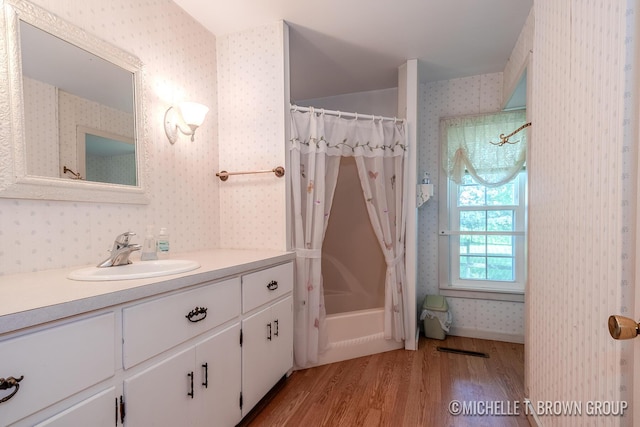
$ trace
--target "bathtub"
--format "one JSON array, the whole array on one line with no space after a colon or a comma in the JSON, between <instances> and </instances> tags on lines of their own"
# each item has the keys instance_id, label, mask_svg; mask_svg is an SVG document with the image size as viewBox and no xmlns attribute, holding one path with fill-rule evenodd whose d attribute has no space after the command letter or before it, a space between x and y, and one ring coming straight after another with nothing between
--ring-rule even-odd
<instances>
[{"instance_id":1,"label":"bathtub","mask_svg":"<svg viewBox=\"0 0 640 427\"><path fill-rule=\"evenodd\" d=\"M404 348L404 343L384 339L384 312L383 307L329 315L326 318L326 326L328 334L328 345L326 351L320 354L317 365L322 365L393 350Z\"/></svg>"}]
</instances>

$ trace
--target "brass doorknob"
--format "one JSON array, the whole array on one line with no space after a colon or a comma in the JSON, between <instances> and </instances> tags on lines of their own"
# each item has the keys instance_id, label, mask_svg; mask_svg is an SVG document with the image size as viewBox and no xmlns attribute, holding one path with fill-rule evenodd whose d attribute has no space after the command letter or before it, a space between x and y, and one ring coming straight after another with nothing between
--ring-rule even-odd
<instances>
[{"instance_id":1,"label":"brass doorknob","mask_svg":"<svg viewBox=\"0 0 640 427\"><path fill-rule=\"evenodd\" d=\"M608 326L610 334L614 339L622 340L634 338L640 334L640 327L638 323L634 320L630 318L616 315L611 315L608 320Z\"/></svg>"}]
</instances>

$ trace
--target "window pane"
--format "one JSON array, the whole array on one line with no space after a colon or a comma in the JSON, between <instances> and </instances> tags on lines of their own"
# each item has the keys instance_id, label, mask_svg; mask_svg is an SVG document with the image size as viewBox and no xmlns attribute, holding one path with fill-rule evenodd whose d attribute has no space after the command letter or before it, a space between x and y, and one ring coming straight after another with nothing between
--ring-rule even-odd
<instances>
[{"instance_id":1,"label":"window pane","mask_svg":"<svg viewBox=\"0 0 640 427\"><path fill-rule=\"evenodd\" d=\"M513 236L487 236L487 252L489 255L493 255L514 256L514 240ZM480 237L479 235L474 237Z\"/></svg>"},{"instance_id":2,"label":"window pane","mask_svg":"<svg viewBox=\"0 0 640 427\"><path fill-rule=\"evenodd\" d=\"M486 257L472 256L460 256L460 270L459 275L461 279L482 280L486 280Z\"/></svg>"},{"instance_id":3,"label":"window pane","mask_svg":"<svg viewBox=\"0 0 640 427\"><path fill-rule=\"evenodd\" d=\"M487 211L460 211L460 231L486 231L486 219Z\"/></svg>"},{"instance_id":4,"label":"window pane","mask_svg":"<svg viewBox=\"0 0 640 427\"><path fill-rule=\"evenodd\" d=\"M486 236L482 235L460 235L460 254L486 255Z\"/></svg>"},{"instance_id":5,"label":"window pane","mask_svg":"<svg viewBox=\"0 0 640 427\"><path fill-rule=\"evenodd\" d=\"M514 219L514 210L496 210L494 211L487 211L487 231L513 231Z\"/></svg>"},{"instance_id":6,"label":"window pane","mask_svg":"<svg viewBox=\"0 0 640 427\"><path fill-rule=\"evenodd\" d=\"M508 205L518 205L518 193L519 183L518 185L519 176L508 183L498 187L486 187L486 204L491 206Z\"/></svg>"},{"instance_id":7,"label":"window pane","mask_svg":"<svg viewBox=\"0 0 640 427\"><path fill-rule=\"evenodd\" d=\"M458 202L458 206L485 206L485 187L480 185L474 184L467 185L459 185Z\"/></svg>"},{"instance_id":8,"label":"window pane","mask_svg":"<svg viewBox=\"0 0 640 427\"><path fill-rule=\"evenodd\" d=\"M513 258L507 257L487 257L487 280L504 281L514 281Z\"/></svg>"}]
</instances>

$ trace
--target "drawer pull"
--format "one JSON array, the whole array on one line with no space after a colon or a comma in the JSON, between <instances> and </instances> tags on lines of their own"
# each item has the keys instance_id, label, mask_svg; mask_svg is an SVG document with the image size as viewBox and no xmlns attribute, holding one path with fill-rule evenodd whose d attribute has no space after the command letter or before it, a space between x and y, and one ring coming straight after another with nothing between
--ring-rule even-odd
<instances>
[{"instance_id":1,"label":"drawer pull","mask_svg":"<svg viewBox=\"0 0 640 427\"><path fill-rule=\"evenodd\" d=\"M1 399L0 398L0 403L6 402L14 396L18 392L19 388L19 382L23 380L24 376L19 376L21 377L17 379L13 377L9 377L6 379L0 377L0 390L7 390L14 387L14 391L10 394Z\"/></svg>"},{"instance_id":2,"label":"drawer pull","mask_svg":"<svg viewBox=\"0 0 640 427\"><path fill-rule=\"evenodd\" d=\"M268 324L267 325L268 329L268 333L267 340L271 341L272 339L272 324L270 323Z\"/></svg>"},{"instance_id":3,"label":"drawer pull","mask_svg":"<svg viewBox=\"0 0 640 427\"><path fill-rule=\"evenodd\" d=\"M120 399L120 403L119 407L121 424L124 424L124 420L126 415L125 408L125 404L123 400L123 396L122 395L118 398Z\"/></svg>"},{"instance_id":4,"label":"drawer pull","mask_svg":"<svg viewBox=\"0 0 640 427\"><path fill-rule=\"evenodd\" d=\"M195 309L188 313L185 317L191 322L195 323L205 319L207 315L207 310L209 310L205 307L196 307ZM200 317L197 316L202 316Z\"/></svg>"},{"instance_id":5,"label":"drawer pull","mask_svg":"<svg viewBox=\"0 0 640 427\"><path fill-rule=\"evenodd\" d=\"M204 369L204 382L201 384L206 388L208 388L208 363L205 363L201 365Z\"/></svg>"},{"instance_id":6,"label":"drawer pull","mask_svg":"<svg viewBox=\"0 0 640 427\"><path fill-rule=\"evenodd\" d=\"M277 319L275 320L274 321L275 327L275 331L274 335L277 336L279 335L279 320Z\"/></svg>"},{"instance_id":7,"label":"drawer pull","mask_svg":"<svg viewBox=\"0 0 640 427\"><path fill-rule=\"evenodd\" d=\"M193 371L186 375L189 377L190 377L190 387L191 391L187 393L193 400L194 396L194 375Z\"/></svg>"},{"instance_id":8,"label":"drawer pull","mask_svg":"<svg viewBox=\"0 0 640 427\"><path fill-rule=\"evenodd\" d=\"M278 282L274 280L267 284L267 288L272 291L272 290L276 290L278 287Z\"/></svg>"}]
</instances>

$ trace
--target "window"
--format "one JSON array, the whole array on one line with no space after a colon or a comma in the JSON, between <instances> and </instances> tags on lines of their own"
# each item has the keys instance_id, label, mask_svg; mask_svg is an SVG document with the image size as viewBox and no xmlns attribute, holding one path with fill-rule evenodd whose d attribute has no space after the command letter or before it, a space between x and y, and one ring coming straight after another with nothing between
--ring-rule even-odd
<instances>
[{"instance_id":1,"label":"window","mask_svg":"<svg viewBox=\"0 0 640 427\"><path fill-rule=\"evenodd\" d=\"M526 132L520 132L526 119L526 111L521 110L493 114L442 119L440 129L442 161L439 193L448 197L439 199L439 230L440 286L443 295L447 292L477 291L504 294L522 294L524 290L526 269L526 209L527 175L525 166L526 156ZM508 144L496 144L501 134L510 134L514 129L519 129ZM507 296L495 297L507 300Z\"/></svg>"},{"instance_id":2,"label":"window","mask_svg":"<svg viewBox=\"0 0 640 427\"><path fill-rule=\"evenodd\" d=\"M448 235L449 280L447 284L451 288L458 289L518 292L524 292L525 257L524 230L525 229L526 171L521 171L511 182L495 187L488 187L478 183L470 174L465 174L460 185L449 179L449 191L448 228L441 230L441 234Z\"/></svg>"}]
</instances>

